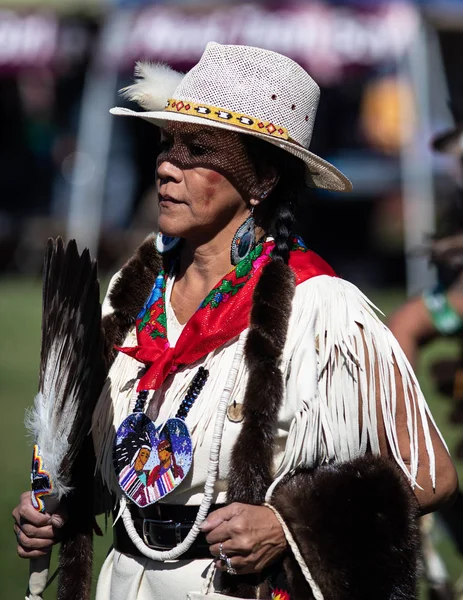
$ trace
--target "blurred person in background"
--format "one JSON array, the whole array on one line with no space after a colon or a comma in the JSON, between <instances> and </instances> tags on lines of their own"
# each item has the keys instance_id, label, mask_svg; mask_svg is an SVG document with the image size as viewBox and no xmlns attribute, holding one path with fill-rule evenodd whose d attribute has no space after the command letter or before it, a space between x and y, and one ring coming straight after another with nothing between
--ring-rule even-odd
<instances>
[{"instance_id":1,"label":"blurred person in background","mask_svg":"<svg viewBox=\"0 0 463 600\"><path fill-rule=\"evenodd\" d=\"M437 269L438 283L431 289L410 299L392 314L388 320L388 325L403 349L413 368L416 370L420 348L439 337L454 336L461 340L461 356L457 364L437 363L433 368L433 375L441 391L449 390L449 366L451 377L450 394L454 402L450 417L451 421L461 429L463 422L463 186L463 120L456 124L455 128L435 137L433 147L436 151L453 156L459 168L457 176L458 194L456 201L446 208L442 229L447 229L447 235L439 234L430 241L430 261ZM429 514L422 522L423 553L430 599L450 600L454 598L463 599L463 587L459 580L455 591L446 568L433 545L433 518ZM463 495L460 489L454 503L446 506L439 513L459 553L463 556ZM463 460L463 436L454 451L458 459ZM462 112L452 108L456 116Z\"/></svg>"},{"instance_id":2,"label":"blurred person in background","mask_svg":"<svg viewBox=\"0 0 463 600\"><path fill-rule=\"evenodd\" d=\"M114 114L144 119L161 128L162 150L156 161L160 235L148 238L112 281L103 308L110 372L94 415L92 428L98 473L108 494L106 510L114 510L114 545L102 568L97 589L97 600L176 600L212 598L310 599L343 600L416 598L416 515L432 511L454 495L457 483L455 470L414 376L398 344L356 287L340 278L295 235L294 209L307 198L307 186L350 192L351 182L333 166L308 150L319 97L319 87L299 65L281 54L245 46L225 46L210 42L198 64L185 75L144 64L137 65L137 82L124 91L127 98L142 105L142 112L116 107ZM148 436L152 450L147 468L155 468L160 424L167 428L179 470L163 480L165 488L159 501L142 507L136 500L144 483L135 477L122 481L121 473ZM47 553L60 536L50 516L36 513L26 492L13 513L19 556L30 557ZM154 496L148 484L143 499Z\"/></svg>"}]
</instances>

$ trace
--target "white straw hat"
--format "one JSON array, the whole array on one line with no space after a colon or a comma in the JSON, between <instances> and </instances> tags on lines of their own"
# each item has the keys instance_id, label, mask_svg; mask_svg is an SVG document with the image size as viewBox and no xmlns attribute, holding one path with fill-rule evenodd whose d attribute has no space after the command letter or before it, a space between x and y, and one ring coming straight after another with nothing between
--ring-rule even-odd
<instances>
[{"instance_id":1,"label":"white straw hat","mask_svg":"<svg viewBox=\"0 0 463 600\"><path fill-rule=\"evenodd\" d=\"M311 186L338 191L352 191L352 185L348 178L332 165L308 150L311 139L320 93L319 87L303 68L291 59L275 52L254 47L235 45L222 45L210 41L197 65L184 75L176 72L164 65L137 63L135 71L137 82L121 91L125 97L138 103L146 111L140 112L118 107L113 108L110 112L115 115L139 117L162 127L169 121L194 123L241 132L261 138L289 152L302 160L309 171L308 181Z\"/></svg>"}]
</instances>

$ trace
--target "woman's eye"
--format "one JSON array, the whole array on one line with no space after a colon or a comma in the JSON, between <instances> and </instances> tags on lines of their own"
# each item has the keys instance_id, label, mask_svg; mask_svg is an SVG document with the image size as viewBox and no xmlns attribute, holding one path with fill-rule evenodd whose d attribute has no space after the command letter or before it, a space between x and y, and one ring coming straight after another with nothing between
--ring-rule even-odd
<instances>
[{"instance_id":1,"label":"woman's eye","mask_svg":"<svg viewBox=\"0 0 463 600\"><path fill-rule=\"evenodd\" d=\"M205 147L197 143L193 144L189 145L190 154L193 156L201 156L205 154L207 150Z\"/></svg>"}]
</instances>

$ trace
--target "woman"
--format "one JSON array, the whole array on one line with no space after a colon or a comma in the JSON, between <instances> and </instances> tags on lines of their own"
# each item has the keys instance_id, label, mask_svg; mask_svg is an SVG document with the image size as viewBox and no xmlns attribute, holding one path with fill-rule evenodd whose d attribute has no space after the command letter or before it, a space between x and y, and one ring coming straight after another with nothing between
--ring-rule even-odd
<instances>
[{"instance_id":1,"label":"woman","mask_svg":"<svg viewBox=\"0 0 463 600\"><path fill-rule=\"evenodd\" d=\"M185 75L139 65L139 80L124 93L144 107L145 113L113 108L113 113L144 118L161 127L162 149L157 161L160 229L165 236L147 239L130 262L113 279L103 307L106 337L112 365L92 423L98 469L106 489L117 499L120 518L115 523L115 546L101 570L97 600L208 598L215 591L233 598L389 599L414 597L416 535L413 515L431 510L453 494L456 484L455 471L406 360L395 341L356 287L337 278L330 267L292 234L295 207L309 185L343 191L351 190L350 182L336 168L308 151L319 94L318 86L301 67L284 56L261 49L209 43L198 65ZM166 427L185 477L158 502L143 510L121 492L116 479L122 465L113 460L113 445L135 422L154 437ZM21 556L47 550L56 537L56 529L32 512L26 495L14 512Z\"/></svg>"}]
</instances>

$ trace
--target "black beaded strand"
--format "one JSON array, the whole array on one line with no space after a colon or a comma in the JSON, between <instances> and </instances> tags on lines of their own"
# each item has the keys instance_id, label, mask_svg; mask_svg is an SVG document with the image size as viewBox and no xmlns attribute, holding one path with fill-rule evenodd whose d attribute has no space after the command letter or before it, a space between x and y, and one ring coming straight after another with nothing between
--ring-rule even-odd
<instances>
[{"instance_id":1,"label":"black beaded strand","mask_svg":"<svg viewBox=\"0 0 463 600\"><path fill-rule=\"evenodd\" d=\"M147 390L141 390L138 394L133 412L135 413L139 413L144 411L145 404L148 396L149 391Z\"/></svg>"},{"instance_id":2,"label":"black beaded strand","mask_svg":"<svg viewBox=\"0 0 463 600\"><path fill-rule=\"evenodd\" d=\"M176 417L183 420L186 418L190 410L205 384L209 375L209 371L201 366L195 375L177 412Z\"/></svg>"},{"instance_id":3,"label":"black beaded strand","mask_svg":"<svg viewBox=\"0 0 463 600\"><path fill-rule=\"evenodd\" d=\"M175 417L184 420L188 414L190 410L205 384L209 375L209 371L201 366L196 373L178 410ZM150 390L141 390L137 396L133 412L136 413L144 412L145 405Z\"/></svg>"}]
</instances>

